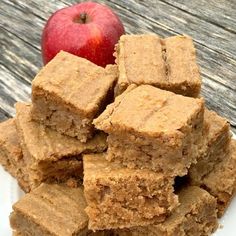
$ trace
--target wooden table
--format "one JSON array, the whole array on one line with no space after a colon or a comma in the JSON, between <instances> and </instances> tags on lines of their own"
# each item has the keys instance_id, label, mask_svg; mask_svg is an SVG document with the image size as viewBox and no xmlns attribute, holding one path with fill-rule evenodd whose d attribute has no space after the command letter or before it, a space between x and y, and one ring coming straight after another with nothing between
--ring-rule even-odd
<instances>
[{"instance_id":1,"label":"wooden table","mask_svg":"<svg viewBox=\"0 0 236 236\"><path fill-rule=\"evenodd\" d=\"M106 1L98 1L109 5L119 15L125 26L127 33L140 33L153 32L163 37L178 34L187 34L193 37L197 48L199 65L201 66L202 80L203 78L202 95L205 97L207 106L230 120L233 130L236 131L236 7L235 0L199 0L195 1L183 0L164 0L160 1L156 0L114 0ZM25 101L29 99L31 90L30 86L32 80L42 65L40 49L40 41L42 29L49 16L56 10L76 2L71 0L0 0L0 120L3 120L14 115L14 103L17 101Z\"/></svg>"}]
</instances>

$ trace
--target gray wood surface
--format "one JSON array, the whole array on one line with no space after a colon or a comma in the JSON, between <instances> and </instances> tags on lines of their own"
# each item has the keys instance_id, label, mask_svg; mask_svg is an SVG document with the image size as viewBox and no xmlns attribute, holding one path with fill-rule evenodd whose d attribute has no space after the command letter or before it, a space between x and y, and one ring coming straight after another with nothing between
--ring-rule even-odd
<instances>
[{"instance_id":1,"label":"gray wood surface","mask_svg":"<svg viewBox=\"0 0 236 236\"><path fill-rule=\"evenodd\" d=\"M127 33L138 33L153 32L158 34L163 37L178 34L187 34L193 37L197 50L199 63L203 79L202 94L205 97L207 106L230 120L233 130L236 131L236 37L236 5L235 0L200 0L196 1L182 0L177 1L173 0L164 0L160 1L154 0L114 0L106 1L98 1L108 5L117 12L124 24ZM14 103L17 101L26 101L30 99L30 94L31 90L30 85L31 81L42 65L40 47L40 41L42 29L49 16L56 10L79 1L65 0L43 0L39 1L35 0L0 0L0 121L14 115Z\"/></svg>"}]
</instances>

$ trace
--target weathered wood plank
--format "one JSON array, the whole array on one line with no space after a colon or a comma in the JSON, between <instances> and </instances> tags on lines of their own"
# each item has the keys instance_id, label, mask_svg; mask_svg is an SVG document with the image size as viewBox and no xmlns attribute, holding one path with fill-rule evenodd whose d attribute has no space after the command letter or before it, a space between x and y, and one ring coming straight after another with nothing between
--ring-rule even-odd
<instances>
[{"instance_id":1,"label":"weathered wood plank","mask_svg":"<svg viewBox=\"0 0 236 236\"><path fill-rule=\"evenodd\" d=\"M15 75L15 79L22 79L26 81L30 84L32 79L33 79L38 70L42 65L41 59L41 55L40 51L36 49L26 42L17 37L16 36L0 26L0 43L1 41L0 51L1 59L0 64L4 64L5 67Z\"/></svg>"},{"instance_id":2,"label":"weathered wood plank","mask_svg":"<svg viewBox=\"0 0 236 236\"><path fill-rule=\"evenodd\" d=\"M20 2L14 0L12 1L2 0L1 3L0 13L1 17L0 25L1 27L6 29L17 37L21 39L31 45L31 46L36 48L40 50L40 43L41 33L40 29L42 29L44 22L45 21L41 18L37 16L37 17L33 14L33 10L34 9L30 10L21 5Z\"/></svg>"},{"instance_id":3,"label":"weathered wood plank","mask_svg":"<svg viewBox=\"0 0 236 236\"><path fill-rule=\"evenodd\" d=\"M8 114L12 116L16 113L15 112L14 105L16 101L29 101L31 90L31 89L30 85L23 80L19 80L15 79L14 75L12 75L7 68L2 65L0 65L0 108Z\"/></svg>"},{"instance_id":4,"label":"weathered wood plank","mask_svg":"<svg viewBox=\"0 0 236 236\"><path fill-rule=\"evenodd\" d=\"M206 0L191 1L187 0L177 0L179 1L171 0L162 0L162 1L171 5L177 8L187 12L204 20L220 27L221 27L226 30L236 33L236 16L235 18L236 12L236 8L235 1L233 0L220 1L216 0L208 0L206 3Z\"/></svg>"},{"instance_id":5,"label":"weathered wood plank","mask_svg":"<svg viewBox=\"0 0 236 236\"><path fill-rule=\"evenodd\" d=\"M146 1L136 0L124 1L126 0L117 1L113 0L109 1L100 1L112 7L118 14L124 23L128 33L137 33L154 32L164 37L183 32L194 36L198 52L198 57L202 72L204 85L203 83L202 93L206 98L208 106L216 110L222 115L226 116L231 119L232 124L236 125L236 82L235 78L236 70L236 56L232 51L236 46L234 42L236 35L229 25L221 25L215 20L216 24L209 19L208 15L214 14L214 10L206 15L202 13L197 14L191 9L185 9L178 5L174 5L171 0L156 1L152 0ZM75 2L71 0L31 1L21 0L2 0L0 4L0 41L5 43L0 46L1 60L0 64L4 65L4 70L7 75L6 78L12 78L16 77L18 82L22 80L30 82L41 65L40 50L40 41L42 28L46 20L55 10ZM6 83L4 91L6 96L11 96L12 91L6 88ZM11 106L13 102L9 98L6 102ZM200 0L202 4L207 2L207 0ZM23 96L27 97L28 92ZM224 97L227 92L227 98ZM9 112L13 113L13 109ZM209 33L213 31L213 34Z\"/></svg>"},{"instance_id":6,"label":"weathered wood plank","mask_svg":"<svg viewBox=\"0 0 236 236\"><path fill-rule=\"evenodd\" d=\"M4 111L0 108L0 122L4 121L10 118L11 116Z\"/></svg>"},{"instance_id":7,"label":"weathered wood plank","mask_svg":"<svg viewBox=\"0 0 236 236\"><path fill-rule=\"evenodd\" d=\"M235 101L235 91L229 90L229 89L222 86L220 89L218 83L210 79L206 76L203 79L204 82L202 88L201 93L206 99L206 105L209 109L214 110L219 114L223 116L227 115L226 116L231 118L232 125L236 125L233 123L235 119L236 112L235 107L235 103L232 103L232 101Z\"/></svg>"},{"instance_id":8,"label":"weathered wood plank","mask_svg":"<svg viewBox=\"0 0 236 236\"><path fill-rule=\"evenodd\" d=\"M154 21L173 33L183 33L191 35L198 43L205 45L207 41L211 41L206 45L212 49L233 57L236 58L236 56L232 51L232 49L236 48L233 39L236 39L236 34L227 31L216 25L199 18L194 15L190 14L175 7L160 1L149 0L147 6L140 0L130 0L128 1L122 0L118 2L114 0L108 1L100 1L114 8L114 5L121 6L119 9L120 14L124 8L130 11L129 18L135 18L132 13L142 16L142 18ZM60 1L31 1L17 0L11 1L3 0L2 4L6 4L10 12L17 8L21 13L23 15L28 17L24 19L24 25L19 30L26 32L30 30L37 42L39 42L41 33L36 30L43 27L44 22L52 12L67 5L74 3L75 2L70 0ZM0 13L9 19L9 13L4 11ZM13 16L12 22L14 23L20 19ZM35 16L37 16L37 21L35 21ZM32 24L32 19L34 19L34 24ZM138 26L142 29L142 24ZM29 28L31 25L36 27ZM27 34L22 36L29 36Z\"/></svg>"},{"instance_id":9,"label":"weathered wood plank","mask_svg":"<svg viewBox=\"0 0 236 236\"><path fill-rule=\"evenodd\" d=\"M130 1L123 0L117 1L111 0L112 3L119 5L129 10L131 13L139 15L144 19L147 19L156 23L174 33L181 34L187 34L193 37L197 43L204 45L220 53L222 53L236 60L236 54L231 50L236 49L235 41L236 39L236 34L225 30L223 28L199 18L193 15L179 9L164 2L152 0L148 2L148 6L144 5L142 0L128 0ZM207 4L207 1L204 3Z\"/></svg>"}]
</instances>

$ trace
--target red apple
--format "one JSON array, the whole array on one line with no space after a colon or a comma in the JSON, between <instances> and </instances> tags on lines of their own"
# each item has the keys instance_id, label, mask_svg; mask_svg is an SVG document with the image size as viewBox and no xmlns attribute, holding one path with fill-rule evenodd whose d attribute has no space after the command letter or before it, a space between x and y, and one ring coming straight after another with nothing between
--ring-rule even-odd
<instances>
[{"instance_id":1,"label":"red apple","mask_svg":"<svg viewBox=\"0 0 236 236\"><path fill-rule=\"evenodd\" d=\"M78 56L83 57L95 63L96 64L104 67L108 64L114 64L114 47L120 37L125 31L122 23L117 16L109 7L93 2L83 2L85 3L76 4L72 6L59 10L52 15L47 22L43 31L41 44L42 48L42 55L44 64L48 63L60 50L63 50Z\"/></svg>"}]
</instances>

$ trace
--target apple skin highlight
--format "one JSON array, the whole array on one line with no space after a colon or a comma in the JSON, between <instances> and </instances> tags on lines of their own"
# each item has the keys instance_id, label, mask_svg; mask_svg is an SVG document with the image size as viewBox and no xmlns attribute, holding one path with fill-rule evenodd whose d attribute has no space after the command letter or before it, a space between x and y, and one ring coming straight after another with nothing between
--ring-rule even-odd
<instances>
[{"instance_id":1,"label":"apple skin highlight","mask_svg":"<svg viewBox=\"0 0 236 236\"><path fill-rule=\"evenodd\" d=\"M46 64L61 50L66 51L70 53L87 59L100 66L104 67L108 64L114 64L115 59L113 55L115 45L118 41L121 35L125 33L125 31L122 23L116 14L108 7L104 5L92 2L84 2L59 10L52 15L48 20L44 28L41 42L43 62Z\"/></svg>"}]
</instances>

